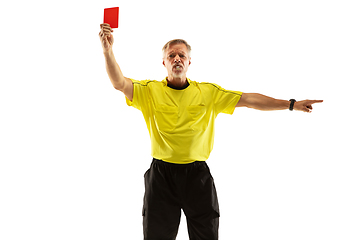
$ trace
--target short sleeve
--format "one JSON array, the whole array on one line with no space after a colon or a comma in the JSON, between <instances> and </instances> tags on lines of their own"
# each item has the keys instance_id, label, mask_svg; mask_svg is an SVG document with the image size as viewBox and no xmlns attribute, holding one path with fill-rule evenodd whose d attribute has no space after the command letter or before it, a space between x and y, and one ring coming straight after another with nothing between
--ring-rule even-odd
<instances>
[{"instance_id":1,"label":"short sleeve","mask_svg":"<svg viewBox=\"0 0 360 240\"><path fill-rule=\"evenodd\" d=\"M242 92L238 91L232 91L226 90L219 86L215 84L212 84L215 86L214 99L214 103L216 114L222 113L231 114L234 112L236 105L240 99L242 95Z\"/></svg>"},{"instance_id":2,"label":"short sleeve","mask_svg":"<svg viewBox=\"0 0 360 240\"><path fill-rule=\"evenodd\" d=\"M145 80L141 81L136 81L138 80L131 79L131 80L133 83L133 99L131 102L126 96L126 102L128 106L131 106L141 111L143 111L148 108L149 100L149 91L147 86L149 81Z\"/></svg>"}]
</instances>

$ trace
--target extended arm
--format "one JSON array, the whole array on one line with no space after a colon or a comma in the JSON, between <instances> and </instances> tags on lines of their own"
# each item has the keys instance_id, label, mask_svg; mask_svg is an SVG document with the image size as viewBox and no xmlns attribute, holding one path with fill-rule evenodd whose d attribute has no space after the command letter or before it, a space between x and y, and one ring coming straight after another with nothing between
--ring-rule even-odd
<instances>
[{"instance_id":1,"label":"extended arm","mask_svg":"<svg viewBox=\"0 0 360 240\"><path fill-rule=\"evenodd\" d=\"M133 86L132 81L128 78L124 77L119 66L116 62L112 47L114 40L113 35L110 33L114 30L111 29L109 24L100 24L101 30L99 36L102 44L106 65L106 69L111 82L115 89L119 90L124 93L131 102L133 98Z\"/></svg>"},{"instance_id":2,"label":"extended arm","mask_svg":"<svg viewBox=\"0 0 360 240\"><path fill-rule=\"evenodd\" d=\"M282 110L289 109L290 102L286 100L275 99L261 94L255 93L243 93L242 96L236 106L237 107L246 107L264 111L278 110ZM301 101L295 102L294 106L294 110L296 110L306 112L311 112L312 110L312 104L317 103L323 102L323 100L305 100Z\"/></svg>"}]
</instances>

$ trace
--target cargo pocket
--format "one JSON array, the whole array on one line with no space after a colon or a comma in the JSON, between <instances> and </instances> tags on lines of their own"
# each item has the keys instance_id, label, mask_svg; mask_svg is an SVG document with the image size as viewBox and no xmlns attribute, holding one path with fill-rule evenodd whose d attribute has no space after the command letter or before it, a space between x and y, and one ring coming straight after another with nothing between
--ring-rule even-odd
<instances>
[{"instance_id":1,"label":"cargo pocket","mask_svg":"<svg viewBox=\"0 0 360 240\"><path fill-rule=\"evenodd\" d=\"M215 210L214 210L213 214L213 218L219 218L220 216L220 215L219 211Z\"/></svg>"},{"instance_id":2,"label":"cargo pocket","mask_svg":"<svg viewBox=\"0 0 360 240\"><path fill-rule=\"evenodd\" d=\"M142 210L142 215L144 218L145 214L146 211L144 207Z\"/></svg>"},{"instance_id":3,"label":"cargo pocket","mask_svg":"<svg viewBox=\"0 0 360 240\"><path fill-rule=\"evenodd\" d=\"M144 178L146 178L147 173L151 170L149 168L144 174Z\"/></svg>"}]
</instances>

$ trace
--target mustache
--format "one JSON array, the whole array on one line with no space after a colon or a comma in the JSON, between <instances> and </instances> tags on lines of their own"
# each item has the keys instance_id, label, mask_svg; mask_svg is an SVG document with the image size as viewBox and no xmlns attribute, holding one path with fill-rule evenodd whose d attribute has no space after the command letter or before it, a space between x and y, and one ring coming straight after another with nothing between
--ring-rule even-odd
<instances>
[{"instance_id":1,"label":"mustache","mask_svg":"<svg viewBox=\"0 0 360 240\"><path fill-rule=\"evenodd\" d=\"M182 64L178 63L174 63L172 66L174 67L179 66L184 67Z\"/></svg>"}]
</instances>

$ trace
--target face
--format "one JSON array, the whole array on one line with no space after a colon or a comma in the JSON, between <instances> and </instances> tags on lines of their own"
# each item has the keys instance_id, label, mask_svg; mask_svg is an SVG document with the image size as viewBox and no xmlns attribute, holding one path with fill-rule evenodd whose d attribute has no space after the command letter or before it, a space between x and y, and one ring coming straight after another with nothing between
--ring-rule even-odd
<instances>
[{"instance_id":1,"label":"face","mask_svg":"<svg viewBox=\"0 0 360 240\"><path fill-rule=\"evenodd\" d=\"M163 64L166 68L168 72L168 76L171 76L175 78L180 78L178 77L186 76L186 73L190 64L191 64L191 59L189 56L188 51L186 45L181 43L182 44L176 44L170 45L166 51L165 50L165 55L163 60Z\"/></svg>"}]
</instances>

